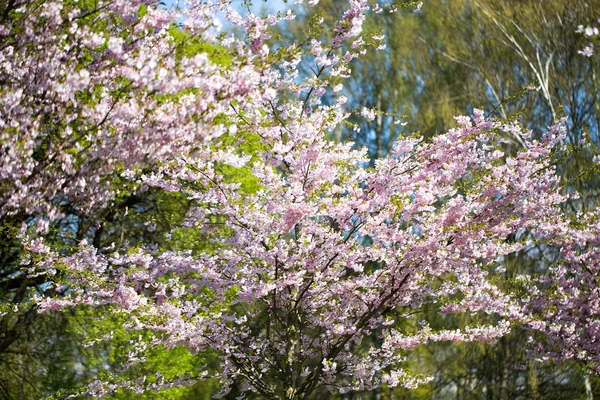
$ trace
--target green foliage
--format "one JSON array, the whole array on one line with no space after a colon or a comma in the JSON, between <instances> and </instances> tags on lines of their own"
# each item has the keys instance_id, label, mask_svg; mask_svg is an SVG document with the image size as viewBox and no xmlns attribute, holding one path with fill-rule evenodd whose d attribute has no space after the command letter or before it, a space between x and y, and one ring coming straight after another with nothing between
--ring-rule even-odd
<instances>
[{"instance_id":1,"label":"green foliage","mask_svg":"<svg viewBox=\"0 0 600 400\"><path fill-rule=\"evenodd\" d=\"M206 53L211 61L216 64L225 67L231 66L231 57L229 54L227 49L212 43L210 43L203 41L199 37L190 35L185 32L177 25L173 24L169 30L169 33L175 42L177 54L180 57L187 57L189 58L201 53Z\"/></svg>"}]
</instances>

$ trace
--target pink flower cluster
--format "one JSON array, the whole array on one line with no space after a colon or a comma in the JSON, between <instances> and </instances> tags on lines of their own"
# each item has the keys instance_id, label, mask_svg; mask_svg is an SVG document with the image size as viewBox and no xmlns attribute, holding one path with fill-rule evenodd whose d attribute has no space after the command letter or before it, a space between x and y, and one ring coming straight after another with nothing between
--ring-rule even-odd
<instances>
[{"instance_id":1,"label":"pink flower cluster","mask_svg":"<svg viewBox=\"0 0 600 400\"><path fill-rule=\"evenodd\" d=\"M599 31L597 27L588 26L584 28L584 25L579 25L576 33L583 33L588 40L589 40L587 45L583 50L578 50L578 54L580 54L586 57L591 57L594 53L594 44L592 40L599 35Z\"/></svg>"}]
</instances>

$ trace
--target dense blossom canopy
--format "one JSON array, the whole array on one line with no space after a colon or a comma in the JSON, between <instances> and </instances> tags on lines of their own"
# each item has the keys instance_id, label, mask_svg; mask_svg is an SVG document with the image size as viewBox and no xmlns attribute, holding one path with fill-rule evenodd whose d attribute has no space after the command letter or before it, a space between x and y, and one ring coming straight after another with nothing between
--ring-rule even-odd
<instances>
[{"instance_id":1,"label":"dense blossom canopy","mask_svg":"<svg viewBox=\"0 0 600 400\"><path fill-rule=\"evenodd\" d=\"M476 109L471 117L457 117L457 127L428 141L415 136L399 139L390 155L369 166L365 151L326 138L349 117L340 91L350 72L349 62L382 38L362 38L362 24L371 8L366 0L352 0L333 28L329 42L309 33L305 42L277 48L271 45L269 27L294 17L290 12L261 18L250 13L242 16L226 1L188 1L183 9L162 9L153 1L33 1L10 11L13 19L0 22L0 117L0 217L22 220L20 239L28 252L21 262L30 277L45 277L47 282L34 299L39 311L79 305L103 306L131 316L130 329L155 333L150 345L215 351L221 359L217 372L224 395L235 385L241 392L255 392L267 398L308 398L318 387L337 392L401 385L411 388L430 379L404 369L407 351L432 341L489 341L500 338L516 323L546 333L535 351L557 358L582 360L598 366L598 245L600 240L596 212L571 222L560 208L565 201L553 163L553 152L564 137L564 124L559 120L539 138L515 122L495 121ZM122 189L139 194L151 188L184 194L192 203L182 228L202 231L212 246L201 252L168 251L156 246L100 248L84 239L70 252L47 243L45 237L52 225L64 219L63 206L91 214L116 202ZM559 251L547 275L521 278L526 293L508 290L497 273L506 255L528 248L533 240ZM217 64L205 50L185 55L174 31L207 43L215 39L218 12L242 30L242 37L219 35L219 47L227 49L229 61ZM427 307L443 313L485 313L495 316L495 323L444 330L433 330L418 314ZM97 397L120 386L140 391L173 386L174 382L116 381L92 383L89 392ZM253 188L245 187L225 168L252 176ZM144 358L144 342L129 360L132 364ZM298 64L306 63L313 74L305 78ZM366 109L360 114L372 120L379 111ZM327 92L335 101L323 106L320 98ZM509 143L520 145L516 155L506 152Z\"/></svg>"}]
</instances>

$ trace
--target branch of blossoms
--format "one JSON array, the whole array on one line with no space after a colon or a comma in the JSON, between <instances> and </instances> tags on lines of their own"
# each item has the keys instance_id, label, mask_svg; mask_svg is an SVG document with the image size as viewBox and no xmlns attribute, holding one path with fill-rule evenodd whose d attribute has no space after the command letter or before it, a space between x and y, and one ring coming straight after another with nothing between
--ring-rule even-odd
<instances>
[{"instance_id":1,"label":"branch of blossoms","mask_svg":"<svg viewBox=\"0 0 600 400\"><path fill-rule=\"evenodd\" d=\"M525 243L507 242L506 238L522 229L536 230L542 220L552 224L564 199L556 190L558 180L551 166L550 152L560 136L555 126L543 141L527 140L527 150L510 159L500 150L517 128L521 137L529 138L518 126L486 121L482 111L476 111L473 121L461 116L458 127L428 143L411 138L398 142L391 157L378 161L373 169L360 167L366 162L364 150L352 150L349 144L333 144L322 133L345 116L340 107L321 107L300 120L302 101L288 106L286 131L271 115L271 126L257 125L269 148L250 167L260 183L258 192L241 197L236 184L225 183L215 171L216 160L195 165L182 182L180 171L165 171L165 179L175 179L180 188L199 202L190 212L188 224L210 231L217 215L230 230L216 238L221 247L217 252L194 255L146 250L105 259L83 249L63 266L77 277L82 289L63 298L40 300L41 308L58 308L72 304L115 304L136 317L135 328L169 333L160 342L167 347L184 345L197 352L209 348L221 353L221 378L225 395L233 383L269 398L307 398L319 386L338 392L373 389L381 385L414 387L429 378L410 375L402 366L408 350L433 340L491 341L508 332L510 322L526 318L515 299L495 286L485 266L524 247ZM458 331L434 331L426 328L410 334L396 328L414 311L427 304L442 305L442 312L484 312L501 316L504 321L492 326L468 327ZM103 274L90 274L85 266L98 265ZM285 170L273 168L285 164Z\"/></svg>"},{"instance_id":2,"label":"branch of blossoms","mask_svg":"<svg viewBox=\"0 0 600 400\"><path fill-rule=\"evenodd\" d=\"M521 298L527 306L530 320L528 324L531 329L543 334L530 337L533 357L541 361L561 362L571 360L578 360L587 368L596 373L600 372L600 352L597 339L600 331L600 299L599 295L600 245L598 210L587 213L575 215L571 221L565 218L561 224L547 225L543 227L546 239L542 243L555 251L546 274L536 277L521 278L521 283L531 295Z\"/></svg>"},{"instance_id":3,"label":"branch of blossoms","mask_svg":"<svg viewBox=\"0 0 600 400\"><path fill-rule=\"evenodd\" d=\"M184 17L179 13L157 8L154 1L113 1L87 5L62 1L28 2L10 13L14 16L9 24L1 25L0 78L3 82L0 113L2 157L0 161L0 216L26 215L52 222L61 216L57 206L66 201L85 211L110 204L115 195L114 174L136 175L140 169L178 154L189 154L202 142L219 136L225 132L224 126L212 122L217 115L227 113L232 100L243 104L248 99L259 95L260 74L250 65L227 69L209 61L206 52L187 58L178 55L178 43L169 33L171 21ZM197 35L212 28L212 14L225 7L226 1L213 4L198 4L193 10L194 29L186 25L187 35Z\"/></svg>"}]
</instances>

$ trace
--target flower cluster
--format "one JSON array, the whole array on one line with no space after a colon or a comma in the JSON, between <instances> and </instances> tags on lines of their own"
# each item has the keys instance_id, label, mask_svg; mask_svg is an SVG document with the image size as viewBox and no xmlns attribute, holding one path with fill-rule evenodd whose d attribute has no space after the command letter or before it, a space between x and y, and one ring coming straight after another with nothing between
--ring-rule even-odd
<instances>
[{"instance_id":1,"label":"flower cluster","mask_svg":"<svg viewBox=\"0 0 600 400\"><path fill-rule=\"evenodd\" d=\"M584 33L585 37L589 39L588 45L582 50L578 50L578 54L580 54L586 57L591 57L594 53L594 47L593 38L597 37L599 33L598 27L593 27L589 26L585 27L585 29L583 25L579 25L576 33Z\"/></svg>"}]
</instances>

